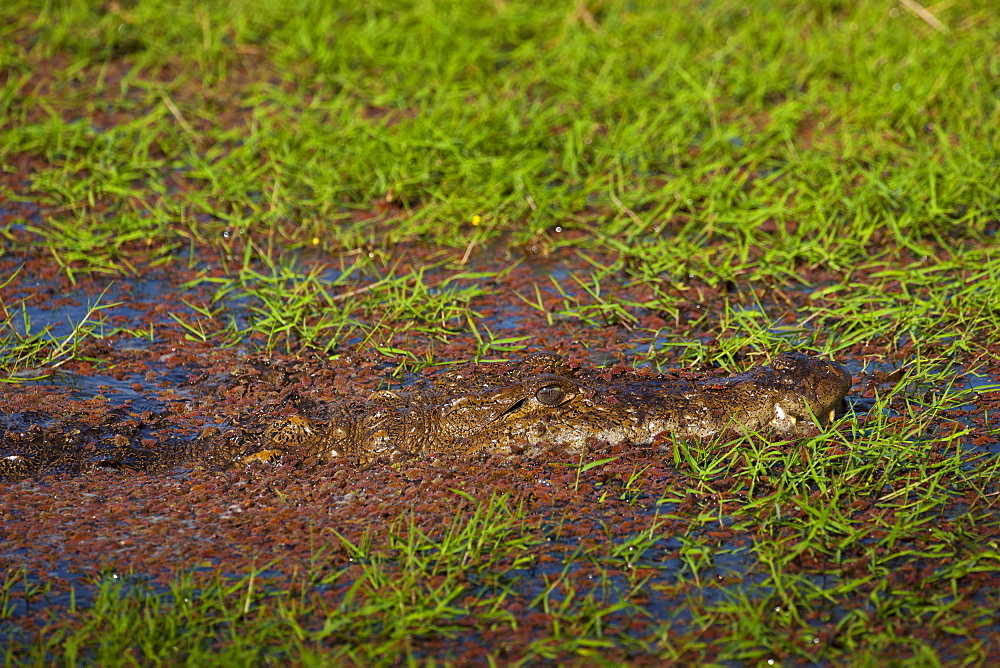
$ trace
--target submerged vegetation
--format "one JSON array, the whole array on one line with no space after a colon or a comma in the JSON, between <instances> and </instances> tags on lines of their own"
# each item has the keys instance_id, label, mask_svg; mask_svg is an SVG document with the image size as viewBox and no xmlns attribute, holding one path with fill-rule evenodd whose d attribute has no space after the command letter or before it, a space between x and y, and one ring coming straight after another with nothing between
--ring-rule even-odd
<instances>
[{"instance_id":1,"label":"submerged vegetation","mask_svg":"<svg viewBox=\"0 0 1000 668\"><path fill-rule=\"evenodd\" d=\"M9 0L0 7L0 407L2 461L16 465L18 439L63 418L53 406L70 400L81 423L107 405L133 424L144 449L155 447L149 414L113 403L112 381L175 400L178 367L209 377L247 355L322 356L392 385L456 362L506 359L546 347L595 362L739 369L788 348L808 348L844 362L856 377L851 410L830 430L796 441L671 442L637 453L592 451L577 459L382 464L363 469L284 465L143 474L140 493L125 472L5 481L0 549L0 633L7 663L348 662L725 661L987 663L1000 659L1000 424L1000 259L1000 17L992 3L705 2L674 6L638 1L189 2ZM190 505L238 506L263 547L174 563L167 572L146 572L116 547L70 564L39 566L25 548L45 537L8 528L58 517L30 497L97 510L102 498L172 496L176 480ZM212 512L192 524L176 510L140 511L121 511L215 544ZM191 402L165 410L205 427L238 415ZM164 537L134 525L127 540L152 544ZM82 483L102 491L38 492ZM75 381L95 374L97 390L79 389ZM248 410L280 410L303 399Z\"/></svg>"}]
</instances>

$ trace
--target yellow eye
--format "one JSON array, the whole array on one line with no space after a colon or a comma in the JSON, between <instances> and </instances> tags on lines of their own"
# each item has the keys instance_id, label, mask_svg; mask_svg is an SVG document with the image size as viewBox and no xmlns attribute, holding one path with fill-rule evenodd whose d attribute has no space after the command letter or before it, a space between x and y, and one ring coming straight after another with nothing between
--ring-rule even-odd
<instances>
[{"instance_id":1,"label":"yellow eye","mask_svg":"<svg viewBox=\"0 0 1000 668\"><path fill-rule=\"evenodd\" d=\"M536 399L541 403L548 406L554 406L560 404L565 398L566 394L564 389L558 384L544 385L536 391Z\"/></svg>"}]
</instances>

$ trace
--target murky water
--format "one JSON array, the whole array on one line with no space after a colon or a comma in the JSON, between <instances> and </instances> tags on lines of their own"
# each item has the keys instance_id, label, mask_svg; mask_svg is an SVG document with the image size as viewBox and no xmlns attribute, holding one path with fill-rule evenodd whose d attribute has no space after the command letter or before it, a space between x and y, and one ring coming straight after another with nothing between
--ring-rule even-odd
<instances>
[{"instance_id":1,"label":"murky water","mask_svg":"<svg viewBox=\"0 0 1000 668\"><path fill-rule=\"evenodd\" d=\"M195 348L185 342L198 322L198 314L189 300L204 297L204 288L214 284L163 275L106 281L60 293L57 284L23 275L4 300L12 304L32 294L60 295L47 300L27 299L11 323L21 337L40 331L52 342L86 340L110 346L111 356L94 358L87 370L57 369L42 379L24 383L25 387L50 388L58 402L106 401L106 410L126 407L130 414L182 414L199 393L188 383L199 374L199 353L179 365L174 357ZM1000 389L999 379L975 372L943 369L939 378L905 385L901 396L920 403L947 392L953 409L975 413L977 394ZM492 308L476 320L481 331L500 335L496 357L518 358L521 341L532 342L535 321L544 317L515 297L523 308ZM649 358L672 352L679 347L706 345L708 336L689 341L666 330L651 339L645 331L616 330L626 352L630 349L640 367L653 365ZM32 423L45 428L55 427L68 405L39 410L38 406L0 409L0 419L8 430L22 431ZM551 297L582 299L587 295L568 267L557 267L545 273L531 266L530 274L552 276L560 285L559 289L543 280L539 288ZM247 326L257 299L237 292L223 295L215 305L238 330ZM905 364L889 360L860 362L850 359L839 359L855 376L879 372L886 376L905 368ZM462 301L463 291L482 289L474 280L463 280L430 290L438 297ZM809 325L771 325L765 329L792 342L801 340ZM183 431L226 423L212 414L186 421ZM613 364L621 359L620 354L595 349L590 356L596 364ZM862 416L872 408L874 400L853 396L849 399L854 412ZM768 318L759 304L737 307L734 312L749 318ZM322 280L334 285L351 272L328 268L319 273ZM155 428L145 427L134 437L145 440L156 436ZM234 361L250 352L243 346L227 352ZM425 275L448 278L444 269L431 267ZM344 336L345 346L363 342L364 336ZM407 374L402 378L404 386L420 378L420 374ZM42 368L21 372L27 376L45 372ZM0 455L17 454L9 447L0 449ZM995 443L988 447L995 454L999 446ZM174 316L188 323L186 329ZM966 423L973 417L959 416ZM125 370L131 363L137 370Z\"/></svg>"}]
</instances>

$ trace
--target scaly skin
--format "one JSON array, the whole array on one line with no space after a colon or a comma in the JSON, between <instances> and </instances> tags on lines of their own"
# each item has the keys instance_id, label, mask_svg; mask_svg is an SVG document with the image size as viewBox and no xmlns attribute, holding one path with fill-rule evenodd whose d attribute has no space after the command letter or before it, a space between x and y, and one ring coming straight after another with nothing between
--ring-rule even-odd
<instances>
[{"instance_id":1,"label":"scaly skin","mask_svg":"<svg viewBox=\"0 0 1000 668\"><path fill-rule=\"evenodd\" d=\"M741 433L758 432L791 438L832 422L852 384L849 372L838 364L795 351L776 355L771 364L723 379L691 380L664 375L616 378L607 370L574 370L557 357L545 354L529 358L511 370L500 374L484 372L485 378L444 373L437 386L407 394L382 391L370 396L363 411L345 411L323 432L297 416L269 434L274 448L251 458L265 459L293 445L329 456L349 456L367 460L380 455L417 455L439 453L507 452L544 443L561 443L573 449L582 448L590 437L616 444L626 441L639 445L651 443L661 432L706 439L729 429ZM556 373L537 373L539 363Z\"/></svg>"}]
</instances>

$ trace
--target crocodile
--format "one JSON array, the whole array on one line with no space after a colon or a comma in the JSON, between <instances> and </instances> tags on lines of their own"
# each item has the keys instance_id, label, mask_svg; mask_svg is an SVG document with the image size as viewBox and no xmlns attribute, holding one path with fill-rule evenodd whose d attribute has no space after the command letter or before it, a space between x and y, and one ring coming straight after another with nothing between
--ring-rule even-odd
<instances>
[{"instance_id":1,"label":"crocodile","mask_svg":"<svg viewBox=\"0 0 1000 668\"><path fill-rule=\"evenodd\" d=\"M576 368L558 356L544 353L492 370L483 364L468 372L443 373L434 384L404 392L382 390L371 394L364 402L340 408L323 430L302 416L294 416L273 426L264 437L265 449L245 459L267 459L293 448L302 448L325 457L355 457L367 462L379 456L415 456L452 453L462 455L490 452L522 452L528 447L553 443L580 450L590 439L615 444L649 445L665 434L704 439L728 432L765 434L785 438L800 436L834 421L852 384L851 374L841 365L797 350L774 355L772 362L729 377L695 377L682 373L660 374L621 367L588 370Z\"/></svg>"}]
</instances>

